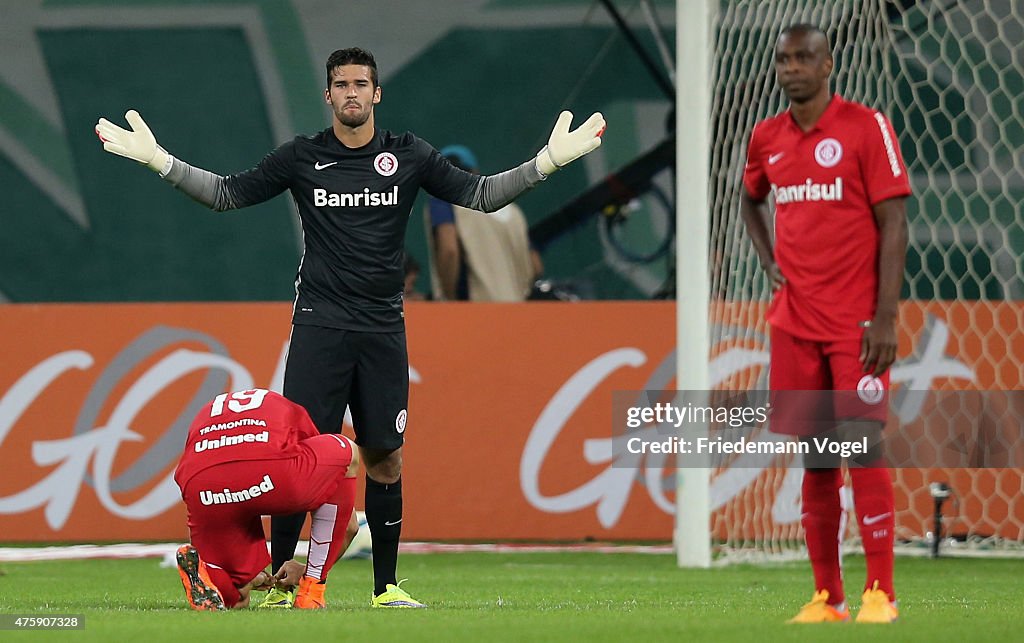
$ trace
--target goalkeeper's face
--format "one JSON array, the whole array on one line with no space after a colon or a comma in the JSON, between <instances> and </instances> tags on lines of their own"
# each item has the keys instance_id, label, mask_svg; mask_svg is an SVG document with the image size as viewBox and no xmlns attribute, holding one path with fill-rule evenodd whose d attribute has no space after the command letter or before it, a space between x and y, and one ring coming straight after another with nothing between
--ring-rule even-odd
<instances>
[{"instance_id":1,"label":"goalkeeper's face","mask_svg":"<svg viewBox=\"0 0 1024 643\"><path fill-rule=\"evenodd\" d=\"M372 124L373 106L380 101L380 87L375 85L369 67L355 64L338 66L333 70L331 84L325 91L325 100L332 108L336 120L347 127L356 128L370 121Z\"/></svg>"},{"instance_id":2,"label":"goalkeeper's face","mask_svg":"<svg viewBox=\"0 0 1024 643\"><path fill-rule=\"evenodd\" d=\"M777 79L790 101L799 103L807 101L822 93L828 93L828 78L833 67L833 63L826 39L819 34L795 31L783 35L778 41L775 53L775 68Z\"/></svg>"}]
</instances>

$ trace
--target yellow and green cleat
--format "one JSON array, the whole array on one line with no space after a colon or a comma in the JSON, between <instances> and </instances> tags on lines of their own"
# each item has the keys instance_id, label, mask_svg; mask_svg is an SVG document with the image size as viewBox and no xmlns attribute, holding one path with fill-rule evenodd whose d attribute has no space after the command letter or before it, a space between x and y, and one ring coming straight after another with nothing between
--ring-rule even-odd
<instances>
[{"instance_id":1,"label":"yellow and green cleat","mask_svg":"<svg viewBox=\"0 0 1024 643\"><path fill-rule=\"evenodd\" d=\"M399 586L408 579L404 579L395 584L387 584L385 592L377 596L371 597L371 607L376 608L426 608L427 606L413 598L404 590Z\"/></svg>"},{"instance_id":2,"label":"yellow and green cleat","mask_svg":"<svg viewBox=\"0 0 1024 643\"><path fill-rule=\"evenodd\" d=\"M263 609L292 609L295 599L295 589L289 590L280 589L274 586L267 594L263 601L259 604L258 608Z\"/></svg>"}]
</instances>

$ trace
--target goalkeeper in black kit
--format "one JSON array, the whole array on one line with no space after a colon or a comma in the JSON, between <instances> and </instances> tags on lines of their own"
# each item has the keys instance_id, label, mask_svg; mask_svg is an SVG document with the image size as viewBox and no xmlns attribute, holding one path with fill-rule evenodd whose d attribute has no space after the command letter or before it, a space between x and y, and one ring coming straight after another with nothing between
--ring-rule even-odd
<instances>
[{"instance_id":1,"label":"goalkeeper in black kit","mask_svg":"<svg viewBox=\"0 0 1024 643\"><path fill-rule=\"evenodd\" d=\"M101 117L95 129L106 151L140 162L198 202L218 211L255 205L288 190L296 203L301 222L304 248L296 279L296 294L284 381L284 397L305 407L320 433L339 433L348 406L366 474L365 511L372 538L374 586L372 607L425 607L398 585L396 570L402 518L402 446L409 423L407 407L409 381L403 306L403 245L409 214L419 188L444 201L489 213L503 207L568 163L598 148L606 122L597 112L571 132L572 113L561 112L545 147L534 157L516 168L491 176L474 175L450 164L434 147L411 133L393 133L375 126L374 107L382 97L374 57L364 49L353 48L334 51L327 60L324 99L333 111L331 127L310 136L299 136L275 149L252 169L224 177L180 161L162 148L138 112L127 111L128 131ZM293 557L305 514L271 518L271 557L274 571ZM294 600L294 589L284 586L271 589L261 606L288 608Z\"/></svg>"}]
</instances>

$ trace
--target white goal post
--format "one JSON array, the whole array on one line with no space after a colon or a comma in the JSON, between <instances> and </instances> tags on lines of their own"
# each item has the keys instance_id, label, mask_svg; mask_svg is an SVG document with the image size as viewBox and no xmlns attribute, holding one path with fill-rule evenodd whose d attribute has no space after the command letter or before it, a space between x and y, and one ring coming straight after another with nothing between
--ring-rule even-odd
<instances>
[{"instance_id":1,"label":"white goal post","mask_svg":"<svg viewBox=\"0 0 1024 643\"><path fill-rule=\"evenodd\" d=\"M710 0L677 0L676 128L677 238L676 276L677 292L677 355L704 355L705 359L684 360L677 357L677 390L703 391L708 389L709 271L708 255L709 221L709 154L702 152L710 148L710 129L712 34L714 1ZM708 567L711 562L711 541L708 531L710 515L709 481L710 471L705 468L679 468L677 472L677 518L675 522L674 544L679 565L691 567ZM687 513L679 513L679 506L687 507ZM696 241L684 248L683 240Z\"/></svg>"}]
</instances>

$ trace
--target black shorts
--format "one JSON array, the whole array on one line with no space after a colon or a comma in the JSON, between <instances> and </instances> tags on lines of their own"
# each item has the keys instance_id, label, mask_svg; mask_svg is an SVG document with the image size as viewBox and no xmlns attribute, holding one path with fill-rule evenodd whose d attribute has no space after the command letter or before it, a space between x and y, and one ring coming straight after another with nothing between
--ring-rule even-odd
<instances>
[{"instance_id":1,"label":"black shorts","mask_svg":"<svg viewBox=\"0 0 1024 643\"><path fill-rule=\"evenodd\" d=\"M283 396L304 407L321 433L341 433L346 407L350 408L355 434L355 442L362 447L392 451L402 446L406 427L409 384L408 359L405 332L383 333L353 331L306 325L293 325L284 375Z\"/></svg>"}]
</instances>

